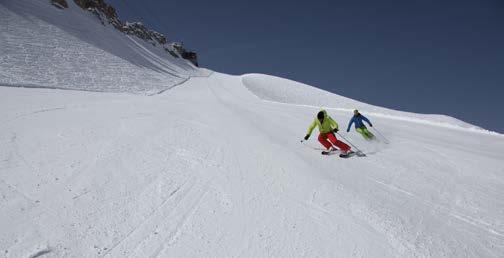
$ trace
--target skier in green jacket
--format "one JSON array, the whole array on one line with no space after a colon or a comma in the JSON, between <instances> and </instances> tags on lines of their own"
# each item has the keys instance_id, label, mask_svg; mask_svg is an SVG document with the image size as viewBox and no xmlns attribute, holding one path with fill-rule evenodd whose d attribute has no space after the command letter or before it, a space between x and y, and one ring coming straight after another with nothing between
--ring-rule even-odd
<instances>
[{"instance_id":1,"label":"skier in green jacket","mask_svg":"<svg viewBox=\"0 0 504 258\"><path fill-rule=\"evenodd\" d=\"M318 141L328 150L321 153L324 154L328 154L333 151L338 150L332 146L335 145L340 149L342 155L346 155L351 153L350 146L340 141L336 138L335 134L338 130L338 124L329 116L325 110L322 110L318 112L317 116L310 125L308 129L307 133L304 139L307 141L315 127L318 127L320 134L319 132Z\"/></svg>"}]
</instances>

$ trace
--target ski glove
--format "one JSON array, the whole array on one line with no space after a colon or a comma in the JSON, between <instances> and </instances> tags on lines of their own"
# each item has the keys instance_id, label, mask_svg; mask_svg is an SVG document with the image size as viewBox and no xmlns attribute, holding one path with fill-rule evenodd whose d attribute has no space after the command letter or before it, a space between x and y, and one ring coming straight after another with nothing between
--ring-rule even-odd
<instances>
[{"instance_id":1,"label":"ski glove","mask_svg":"<svg viewBox=\"0 0 504 258\"><path fill-rule=\"evenodd\" d=\"M332 132L337 133L338 132L338 128L336 128L332 130L334 131Z\"/></svg>"},{"instance_id":2,"label":"ski glove","mask_svg":"<svg viewBox=\"0 0 504 258\"><path fill-rule=\"evenodd\" d=\"M304 138L304 140L308 140L310 136L310 135L307 134Z\"/></svg>"},{"instance_id":3,"label":"ski glove","mask_svg":"<svg viewBox=\"0 0 504 258\"><path fill-rule=\"evenodd\" d=\"M347 130L347 134L349 131L351 130Z\"/></svg>"},{"instance_id":4,"label":"ski glove","mask_svg":"<svg viewBox=\"0 0 504 258\"><path fill-rule=\"evenodd\" d=\"M373 127L372 123L371 125L370 123L370 127Z\"/></svg>"}]
</instances>

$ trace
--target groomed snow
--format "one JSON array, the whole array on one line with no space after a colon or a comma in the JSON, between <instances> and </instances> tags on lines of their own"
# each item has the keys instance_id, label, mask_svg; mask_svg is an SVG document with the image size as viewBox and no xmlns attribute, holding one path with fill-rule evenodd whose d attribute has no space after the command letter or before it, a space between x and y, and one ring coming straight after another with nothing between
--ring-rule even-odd
<instances>
[{"instance_id":1,"label":"groomed snow","mask_svg":"<svg viewBox=\"0 0 504 258\"><path fill-rule=\"evenodd\" d=\"M183 82L193 76L207 76L209 72L204 69L198 69L187 61L180 58L174 58L159 46L153 46L140 39L120 33L110 25L104 26L95 15L80 8L73 1L67 1L70 8L62 10L50 5L48 0L16 0L16 1L0 1L0 84L5 86L88 90L89 91L130 92L141 94L153 94L170 88Z\"/></svg>"},{"instance_id":2,"label":"groomed snow","mask_svg":"<svg viewBox=\"0 0 504 258\"><path fill-rule=\"evenodd\" d=\"M8 257L247 257L504 257L504 137L447 116L412 114L369 105L289 80L265 75L231 76L196 68L185 61L167 56L162 50L103 26L90 14L79 9L70 1L70 10L57 10L46 1L0 1L0 87L0 93L0 255ZM341 160L337 155L322 156L316 133L306 142L299 142L321 106L340 124L341 135L368 155ZM360 109L389 141L368 142L353 131L347 134L344 130L354 108Z\"/></svg>"},{"instance_id":3,"label":"groomed snow","mask_svg":"<svg viewBox=\"0 0 504 258\"><path fill-rule=\"evenodd\" d=\"M347 111L350 115L354 109L366 110L368 114L402 120L414 121L418 123L424 123L453 128L463 128L482 133L494 133L446 115L429 115L398 111L381 107L370 105L326 91L311 86L287 79L259 74L248 74L243 76L243 83L249 90L259 97L267 101L294 104L344 111Z\"/></svg>"},{"instance_id":4,"label":"groomed snow","mask_svg":"<svg viewBox=\"0 0 504 258\"><path fill-rule=\"evenodd\" d=\"M42 251L52 256L163 257L237 257L291 256L358 257L502 257L504 250L504 166L504 142L502 137L382 117L370 116L375 125L390 140L390 144L366 142L353 132L344 136L367 153L368 157L344 159L321 156L315 134L307 144L298 142L316 112L316 108L265 101L252 94L242 83L242 77L215 73L208 78L193 78L178 87L156 96L0 87L1 109L0 146L0 251L10 257L28 256ZM347 111L330 110L330 114L344 127L349 118Z\"/></svg>"}]
</instances>

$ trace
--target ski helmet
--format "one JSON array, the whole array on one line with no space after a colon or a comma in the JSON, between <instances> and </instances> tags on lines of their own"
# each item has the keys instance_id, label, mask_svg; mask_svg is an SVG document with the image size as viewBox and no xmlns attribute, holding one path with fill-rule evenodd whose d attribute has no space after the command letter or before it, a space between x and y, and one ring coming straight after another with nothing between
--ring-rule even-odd
<instances>
[{"instance_id":1,"label":"ski helmet","mask_svg":"<svg viewBox=\"0 0 504 258\"><path fill-rule=\"evenodd\" d=\"M324 119L325 116L323 111L320 111L319 113L318 111L317 118L320 120Z\"/></svg>"}]
</instances>

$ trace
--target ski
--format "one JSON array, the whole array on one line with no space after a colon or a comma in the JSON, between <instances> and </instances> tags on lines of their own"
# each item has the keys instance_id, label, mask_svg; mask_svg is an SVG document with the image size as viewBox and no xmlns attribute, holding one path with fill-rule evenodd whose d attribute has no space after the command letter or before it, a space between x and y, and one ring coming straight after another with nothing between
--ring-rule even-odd
<instances>
[{"instance_id":1,"label":"ski","mask_svg":"<svg viewBox=\"0 0 504 258\"><path fill-rule=\"evenodd\" d=\"M367 156L365 154L359 151L357 152L351 151L345 154L339 154L339 157L342 158L349 158L353 156L363 157ZM338 150L332 150L328 151L322 151L321 154L324 155L333 155Z\"/></svg>"},{"instance_id":2,"label":"ski","mask_svg":"<svg viewBox=\"0 0 504 258\"><path fill-rule=\"evenodd\" d=\"M354 156L356 153L352 151L347 152L349 153L344 154L340 154L339 157L342 158L348 158Z\"/></svg>"},{"instance_id":3,"label":"ski","mask_svg":"<svg viewBox=\"0 0 504 258\"><path fill-rule=\"evenodd\" d=\"M330 147L332 148L330 150L326 150L321 152L322 155L330 155L334 153L335 151L339 151L340 150L334 147Z\"/></svg>"},{"instance_id":4,"label":"ski","mask_svg":"<svg viewBox=\"0 0 504 258\"><path fill-rule=\"evenodd\" d=\"M334 153L334 151L322 151L321 154L324 155L330 155Z\"/></svg>"}]
</instances>

